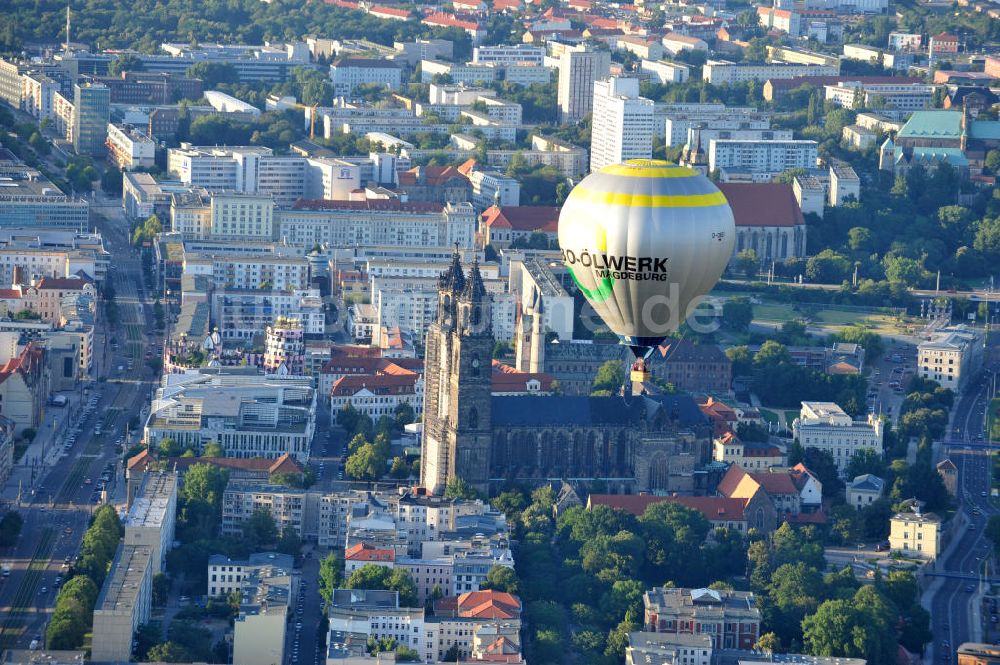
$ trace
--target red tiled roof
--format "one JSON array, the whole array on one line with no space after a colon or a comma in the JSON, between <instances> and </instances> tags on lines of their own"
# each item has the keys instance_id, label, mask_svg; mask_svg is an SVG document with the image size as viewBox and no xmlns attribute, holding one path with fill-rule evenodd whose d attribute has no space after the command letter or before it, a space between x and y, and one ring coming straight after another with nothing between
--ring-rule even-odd
<instances>
[{"instance_id":1,"label":"red tiled roof","mask_svg":"<svg viewBox=\"0 0 1000 665\"><path fill-rule=\"evenodd\" d=\"M587 506L604 505L640 516L644 513L647 507L653 504L665 502L675 503L700 512L710 521L721 521L744 520L745 500L722 497L695 497L639 495L590 495Z\"/></svg>"},{"instance_id":2,"label":"red tiled roof","mask_svg":"<svg viewBox=\"0 0 1000 665\"><path fill-rule=\"evenodd\" d=\"M716 489L717 493L727 497L731 496L738 486L741 481L748 475L746 471L737 465L733 464L729 468L726 473L720 481Z\"/></svg>"},{"instance_id":3,"label":"red tiled roof","mask_svg":"<svg viewBox=\"0 0 1000 665\"><path fill-rule=\"evenodd\" d=\"M352 396L362 390L367 390L372 393L383 395L400 395L413 394L415 390L415 384L419 377L415 373L403 376L391 375L354 375L344 376L333 383L330 392L330 397L339 397Z\"/></svg>"},{"instance_id":4,"label":"red tiled roof","mask_svg":"<svg viewBox=\"0 0 1000 665\"><path fill-rule=\"evenodd\" d=\"M546 392L550 390L554 377L545 373L538 373L522 372L495 359L492 362L491 390L495 393L528 392L526 385L528 381L537 380L540 385L540 390Z\"/></svg>"},{"instance_id":5,"label":"red tiled roof","mask_svg":"<svg viewBox=\"0 0 1000 665\"><path fill-rule=\"evenodd\" d=\"M23 295L20 289L10 288L12 289L0 289L0 298L5 299L19 299L23 297Z\"/></svg>"},{"instance_id":6,"label":"red tiled roof","mask_svg":"<svg viewBox=\"0 0 1000 665\"><path fill-rule=\"evenodd\" d=\"M796 515L786 514L783 519L792 524L824 524L828 521L824 510L819 510L811 513L800 513Z\"/></svg>"},{"instance_id":7,"label":"red tiled roof","mask_svg":"<svg viewBox=\"0 0 1000 665\"><path fill-rule=\"evenodd\" d=\"M395 551L392 549L380 549L365 543L357 543L345 550L345 560L356 561L384 561L393 562L395 559Z\"/></svg>"},{"instance_id":8,"label":"red tiled roof","mask_svg":"<svg viewBox=\"0 0 1000 665\"><path fill-rule=\"evenodd\" d=\"M790 184L778 183L719 183L718 187L723 193L731 206L737 227L788 227L805 225L804 219Z\"/></svg>"},{"instance_id":9,"label":"red tiled roof","mask_svg":"<svg viewBox=\"0 0 1000 665\"><path fill-rule=\"evenodd\" d=\"M760 446L758 447L744 446L743 455L745 457L777 457L782 454L779 448L772 446Z\"/></svg>"},{"instance_id":10,"label":"red tiled roof","mask_svg":"<svg viewBox=\"0 0 1000 665\"><path fill-rule=\"evenodd\" d=\"M38 289L70 289L81 290L90 282L84 279L70 278L43 277L36 285Z\"/></svg>"},{"instance_id":11,"label":"red tiled roof","mask_svg":"<svg viewBox=\"0 0 1000 665\"><path fill-rule=\"evenodd\" d=\"M361 201L329 200L322 199L300 199L293 204L293 209L300 210L362 210L397 211L423 213L440 213L443 209L442 204L430 202L403 202L398 199L368 199Z\"/></svg>"},{"instance_id":12,"label":"red tiled roof","mask_svg":"<svg viewBox=\"0 0 1000 665\"><path fill-rule=\"evenodd\" d=\"M719 418L728 421L736 421L738 418L735 411L727 405L710 397L707 401L698 405L701 410L708 418Z\"/></svg>"},{"instance_id":13,"label":"red tiled roof","mask_svg":"<svg viewBox=\"0 0 1000 665\"><path fill-rule=\"evenodd\" d=\"M300 474L304 471L297 461L286 452L277 458L265 458L261 457L247 458L220 457L216 458L196 457L175 457L165 459L168 467L174 467L181 471L185 471L194 464L206 464L221 468L262 473L267 472L268 475L274 475L278 473L287 473Z\"/></svg>"},{"instance_id":14,"label":"red tiled roof","mask_svg":"<svg viewBox=\"0 0 1000 665\"><path fill-rule=\"evenodd\" d=\"M452 15L441 12L435 12L423 19L422 23L428 25L446 27L457 27L466 30L479 30L480 28L478 24L472 21L461 20Z\"/></svg>"},{"instance_id":15,"label":"red tiled roof","mask_svg":"<svg viewBox=\"0 0 1000 665\"><path fill-rule=\"evenodd\" d=\"M799 493L790 474L786 472L776 472L772 473L767 472L763 473L752 473L751 476L769 495L773 496Z\"/></svg>"},{"instance_id":16,"label":"red tiled roof","mask_svg":"<svg viewBox=\"0 0 1000 665\"><path fill-rule=\"evenodd\" d=\"M492 590L481 591L467 592L460 595L442 598L435 603L433 612L437 615L448 615L466 618L495 619L518 619L521 611L521 601L516 597L509 593Z\"/></svg>"},{"instance_id":17,"label":"red tiled roof","mask_svg":"<svg viewBox=\"0 0 1000 665\"><path fill-rule=\"evenodd\" d=\"M521 4L520 0L494 0L493 7L494 11L500 12L508 10L518 10L521 8Z\"/></svg>"},{"instance_id":18,"label":"red tiled roof","mask_svg":"<svg viewBox=\"0 0 1000 665\"><path fill-rule=\"evenodd\" d=\"M142 450L127 461L127 469L131 471L131 470L135 469L143 471L147 469L150 464L155 460L147 447Z\"/></svg>"},{"instance_id":19,"label":"red tiled roof","mask_svg":"<svg viewBox=\"0 0 1000 665\"><path fill-rule=\"evenodd\" d=\"M398 8L379 5L374 5L369 10L369 14L376 15L376 16L381 15L404 18L408 18L412 15L409 10Z\"/></svg>"},{"instance_id":20,"label":"red tiled roof","mask_svg":"<svg viewBox=\"0 0 1000 665\"><path fill-rule=\"evenodd\" d=\"M558 223L560 208L553 206L508 206L502 207L492 206L482 213L482 219L488 228L508 228L519 231L528 232L538 231L548 233L556 233L558 229Z\"/></svg>"},{"instance_id":21,"label":"red tiled roof","mask_svg":"<svg viewBox=\"0 0 1000 665\"><path fill-rule=\"evenodd\" d=\"M958 36L946 32L943 32L930 38L936 41L943 41L958 42Z\"/></svg>"}]
</instances>

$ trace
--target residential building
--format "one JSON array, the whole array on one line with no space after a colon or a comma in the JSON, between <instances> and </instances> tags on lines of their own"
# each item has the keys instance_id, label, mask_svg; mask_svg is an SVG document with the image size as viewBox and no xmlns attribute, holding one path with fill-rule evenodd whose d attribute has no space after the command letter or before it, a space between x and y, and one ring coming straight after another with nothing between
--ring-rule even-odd
<instances>
[{"instance_id":1,"label":"residential building","mask_svg":"<svg viewBox=\"0 0 1000 665\"><path fill-rule=\"evenodd\" d=\"M900 553L904 556L921 558L934 561L937 557L941 550L941 519L935 513L921 513L918 508L913 512L903 512L895 514L890 519L890 530L889 539L891 551Z\"/></svg>"},{"instance_id":2,"label":"residential building","mask_svg":"<svg viewBox=\"0 0 1000 665\"><path fill-rule=\"evenodd\" d=\"M848 163L832 159L829 168L829 206L836 207L852 200L856 202L860 200L860 178L854 170Z\"/></svg>"},{"instance_id":3,"label":"residential building","mask_svg":"<svg viewBox=\"0 0 1000 665\"><path fill-rule=\"evenodd\" d=\"M623 162L630 159L649 159L652 155L653 113L654 105L652 101L639 96L639 80L634 78L611 77L593 82L593 123L590 166L591 172L596 172L606 166Z\"/></svg>"},{"instance_id":4,"label":"residential building","mask_svg":"<svg viewBox=\"0 0 1000 665\"><path fill-rule=\"evenodd\" d=\"M785 171L798 168L814 169L817 162L817 142L812 140L740 140L714 139L709 142L708 158L710 171L721 170L725 182L727 173L748 173L756 179L763 176L765 182L770 180L770 176Z\"/></svg>"},{"instance_id":5,"label":"residential building","mask_svg":"<svg viewBox=\"0 0 1000 665\"><path fill-rule=\"evenodd\" d=\"M348 404L371 419L376 420L382 416L394 416L399 405L408 404L419 416L423 403L423 381L421 375L407 370L405 374L352 376L344 376L334 382L328 396L333 417Z\"/></svg>"},{"instance_id":6,"label":"residential building","mask_svg":"<svg viewBox=\"0 0 1000 665\"><path fill-rule=\"evenodd\" d=\"M655 61L642 59L640 71L644 74L648 75L658 83L665 85L672 83L684 83L690 78L690 67L684 64L661 60Z\"/></svg>"},{"instance_id":7,"label":"residential building","mask_svg":"<svg viewBox=\"0 0 1000 665\"><path fill-rule=\"evenodd\" d=\"M406 203L397 199L381 200L370 199L365 201L336 201L324 200L300 201L289 210L279 210L276 216L279 237L293 245L311 247L317 244L340 247L377 246L408 247L452 247L457 243L460 248L472 248L474 242L476 226L475 210L470 203Z\"/></svg>"},{"instance_id":8,"label":"residential building","mask_svg":"<svg viewBox=\"0 0 1000 665\"><path fill-rule=\"evenodd\" d=\"M250 554L249 559L235 561L223 555L215 554L209 556L207 567L207 596L214 598L221 596L227 596L234 591L240 591L243 587L246 580L263 568L276 568L290 573L294 568L294 558L290 555L273 552L259 552Z\"/></svg>"},{"instance_id":9,"label":"residential building","mask_svg":"<svg viewBox=\"0 0 1000 665\"><path fill-rule=\"evenodd\" d=\"M522 44L510 45L502 44L493 46L478 46L473 49L472 64L487 64L494 63L503 65L524 64L540 67L544 65L545 47Z\"/></svg>"},{"instance_id":10,"label":"residential building","mask_svg":"<svg viewBox=\"0 0 1000 665\"><path fill-rule=\"evenodd\" d=\"M105 85L90 83L78 83L73 86L74 95L73 104L73 145L75 153L86 155L104 155L110 114L110 91Z\"/></svg>"},{"instance_id":11,"label":"residential building","mask_svg":"<svg viewBox=\"0 0 1000 665\"><path fill-rule=\"evenodd\" d=\"M52 120L54 115L53 103L55 94L60 91L60 83L42 72L32 72L23 74L23 91L22 108L39 121L46 120Z\"/></svg>"},{"instance_id":12,"label":"residential building","mask_svg":"<svg viewBox=\"0 0 1000 665\"><path fill-rule=\"evenodd\" d=\"M14 422L5 417L0 416L0 482L6 482L13 470L14 462L14 451L15 445Z\"/></svg>"},{"instance_id":13,"label":"residential building","mask_svg":"<svg viewBox=\"0 0 1000 665\"><path fill-rule=\"evenodd\" d=\"M279 532L291 531L300 537L308 535L305 530L305 522L308 518L309 506L314 506L317 497L308 493L304 490L277 485L261 484L246 484L229 482L223 495L221 532L225 535L237 535L242 533L243 526L256 511L268 511L274 520Z\"/></svg>"},{"instance_id":14,"label":"residential building","mask_svg":"<svg viewBox=\"0 0 1000 665\"><path fill-rule=\"evenodd\" d=\"M716 85L738 83L752 80L761 83L774 79L787 79L803 76L834 76L839 74L839 68L827 65L815 65L780 63L757 64L753 63L735 63L727 61L710 59L702 67L702 78L709 83Z\"/></svg>"},{"instance_id":15,"label":"residential building","mask_svg":"<svg viewBox=\"0 0 1000 665\"><path fill-rule=\"evenodd\" d=\"M22 78L27 70L27 65L19 62L4 59L0 59L0 99L9 105L14 108L20 108L23 97L23 89Z\"/></svg>"},{"instance_id":16,"label":"residential building","mask_svg":"<svg viewBox=\"0 0 1000 665\"><path fill-rule=\"evenodd\" d=\"M124 539L125 546L143 546L150 548L152 571L154 575L165 570L166 555L174 542L178 478L175 473L144 473L131 500L123 524L125 530Z\"/></svg>"},{"instance_id":17,"label":"residential building","mask_svg":"<svg viewBox=\"0 0 1000 665\"><path fill-rule=\"evenodd\" d=\"M664 122L664 138L667 146L673 147L686 145L689 139L691 128L699 129L704 132L715 130L770 130L770 113L759 112L754 107L728 107L718 103L688 103L656 105L657 118L662 117ZM709 144L705 143L702 147L707 150Z\"/></svg>"},{"instance_id":18,"label":"residential building","mask_svg":"<svg viewBox=\"0 0 1000 665\"><path fill-rule=\"evenodd\" d=\"M322 299L318 289L285 290L272 290L217 288L212 291L208 305L211 319L218 328L220 339L249 341L281 317L300 320L305 336L321 336L325 329L325 317Z\"/></svg>"},{"instance_id":19,"label":"residential building","mask_svg":"<svg viewBox=\"0 0 1000 665\"><path fill-rule=\"evenodd\" d=\"M763 492L772 502L776 511L778 522L822 522L826 518L820 513L822 506L822 484L815 475L800 463L791 469L776 467L751 470L732 465L717 486L716 491L720 496L750 500L759 492Z\"/></svg>"},{"instance_id":20,"label":"residential building","mask_svg":"<svg viewBox=\"0 0 1000 665\"><path fill-rule=\"evenodd\" d=\"M959 52L959 37L950 33L942 32L929 38L928 58L931 63L941 58L946 58L953 56Z\"/></svg>"},{"instance_id":21,"label":"residential building","mask_svg":"<svg viewBox=\"0 0 1000 665\"><path fill-rule=\"evenodd\" d=\"M491 644L496 644L499 635L499 652L496 657L522 663L519 646L519 631L521 624L521 603L518 597L502 592L486 590L465 593L439 599L433 604L433 615L424 619L427 638L425 657L426 661L442 661L449 650L455 648L460 659L471 659L478 649L483 660L491 660L489 653Z\"/></svg>"},{"instance_id":22,"label":"residential building","mask_svg":"<svg viewBox=\"0 0 1000 665\"><path fill-rule=\"evenodd\" d=\"M117 168L130 171L136 168L150 168L154 166L155 144L150 138L131 127L117 125L109 123L107 127L107 136L108 162Z\"/></svg>"},{"instance_id":23,"label":"residential building","mask_svg":"<svg viewBox=\"0 0 1000 665\"><path fill-rule=\"evenodd\" d=\"M760 635L761 612L756 606L756 600L753 593L736 591L655 587L644 593L644 629L651 633L706 634L712 638L712 649L752 649Z\"/></svg>"},{"instance_id":24,"label":"residential building","mask_svg":"<svg viewBox=\"0 0 1000 665\"><path fill-rule=\"evenodd\" d=\"M793 37L799 36L802 31L802 16L798 11L787 9L781 9L776 6L774 7L762 6L757 6L758 24L765 29L778 31L786 33Z\"/></svg>"},{"instance_id":25,"label":"residential building","mask_svg":"<svg viewBox=\"0 0 1000 665\"><path fill-rule=\"evenodd\" d=\"M649 665L653 663L661 663L673 665L711 665L714 650L712 637L707 634L671 634L641 631L629 632L629 645L626 649L625 660L627 665Z\"/></svg>"},{"instance_id":26,"label":"residential building","mask_svg":"<svg viewBox=\"0 0 1000 665\"><path fill-rule=\"evenodd\" d=\"M260 375L255 368L218 368L214 370L193 370L180 374L166 374L153 402L145 425L144 440L152 446L163 438L171 438L183 446L191 445L199 452L210 441L221 445L227 457L263 457L276 458L287 452L302 463L308 460L315 427L316 396L311 377Z\"/></svg>"},{"instance_id":27,"label":"residential building","mask_svg":"<svg viewBox=\"0 0 1000 665\"><path fill-rule=\"evenodd\" d=\"M19 335L15 333L4 333L5 338L0 359L0 414L14 423L14 433L19 436L26 429L38 429L42 423L42 419L49 392L49 371L45 347L35 342L29 342L22 347L17 344Z\"/></svg>"},{"instance_id":28,"label":"residential building","mask_svg":"<svg viewBox=\"0 0 1000 665\"><path fill-rule=\"evenodd\" d=\"M253 568L244 578L240 590L240 604L239 613L233 622L233 662L249 665L274 665L285 661L286 632L291 623L292 604L298 591L298 575L292 569L273 564Z\"/></svg>"},{"instance_id":29,"label":"residential building","mask_svg":"<svg viewBox=\"0 0 1000 665\"><path fill-rule=\"evenodd\" d=\"M846 490L846 496L847 504L855 509L860 510L872 504L882 498L885 487L885 481L881 478L872 474L867 473L855 477L851 482L847 483Z\"/></svg>"},{"instance_id":30,"label":"residential building","mask_svg":"<svg viewBox=\"0 0 1000 665\"><path fill-rule=\"evenodd\" d=\"M133 642L137 628L149 621L152 597L153 555L150 547L119 544L105 580L94 606L91 655L91 661L112 663L131 662Z\"/></svg>"},{"instance_id":31,"label":"residential building","mask_svg":"<svg viewBox=\"0 0 1000 665\"><path fill-rule=\"evenodd\" d=\"M872 414L868 415L867 421L856 421L835 403L829 402L803 402L800 415L793 423L793 433L795 437L804 448L815 448L830 453L841 475L846 473L847 466L855 453L867 449L882 455L884 429L883 422Z\"/></svg>"},{"instance_id":32,"label":"residential building","mask_svg":"<svg viewBox=\"0 0 1000 665\"><path fill-rule=\"evenodd\" d=\"M397 591L335 589L327 608L331 633L354 632L377 639L392 639L398 644L414 649L424 657L428 651L424 607L412 608L400 607Z\"/></svg>"},{"instance_id":33,"label":"residential building","mask_svg":"<svg viewBox=\"0 0 1000 665\"><path fill-rule=\"evenodd\" d=\"M983 361L984 346L982 334L974 329L962 326L936 330L929 339L919 343L917 349L917 374L923 378L935 381L943 387L952 390L959 395L967 383L979 370Z\"/></svg>"},{"instance_id":34,"label":"residential building","mask_svg":"<svg viewBox=\"0 0 1000 665\"><path fill-rule=\"evenodd\" d=\"M623 35L615 41L615 49L628 52L641 59L658 60L662 58L664 54L664 45L655 39L649 38L639 35Z\"/></svg>"},{"instance_id":35,"label":"residential building","mask_svg":"<svg viewBox=\"0 0 1000 665\"><path fill-rule=\"evenodd\" d=\"M826 100L834 105L853 110L868 109L879 109L880 113L903 117L915 111L932 107L935 92L939 86L916 83L901 83L895 84L887 83L867 84L850 81L824 86Z\"/></svg>"},{"instance_id":36,"label":"residential building","mask_svg":"<svg viewBox=\"0 0 1000 665\"><path fill-rule=\"evenodd\" d=\"M886 76L811 75L794 77L789 79L769 79L763 86L763 96L766 101L778 102L793 91L800 89L804 86L814 89L822 89L826 86L831 85L835 86L841 83L847 83L860 84L866 86L884 84L921 84L925 80L918 77Z\"/></svg>"},{"instance_id":37,"label":"residential building","mask_svg":"<svg viewBox=\"0 0 1000 665\"><path fill-rule=\"evenodd\" d=\"M793 192L802 214L813 214L820 218L824 215L828 197L827 191L828 187L827 179L805 175L796 175L793 179Z\"/></svg>"},{"instance_id":38,"label":"residential building","mask_svg":"<svg viewBox=\"0 0 1000 665\"><path fill-rule=\"evenodd\" d=\"M915 51L920 50L922 45L922 35L919 33L912 33L898 32L894 31L889 33L888 40L888 46L891 51L904 51L908 50Z\"/></svg>"},{"instance_id":39,"label":"residential building","mask_svg":"<svg viewBox=\"0 0 1000 665\"><path fill-rule=\"evenodd\" d=\"M451 82L456 84L463 83L469 85L485 83L490 83L497 79L500 70L488 64L463 64L447 62L433 59L424 59L420 61L421 83L430 83L437 74L451 76Z\"/></svg>"},{"instance_id":40,"label":"residential building","mask_svg":"<svg viewBox=\"0 0 1000 665\"><path fill-rule=\"evenodd\" d=\"M666 51L675 56L682 52L699 51L708 52L708 45L704 40L694 36L673 32L669 32L662 39L662 44Z\"/></svg>"},{"instance_id":41,"label":"residential building","mask_svg":"<svg viewBox=\"0 0 1000 665\"><path fill-rule=\"evenodd\" d=\"M335 61L330 66L329 74L334 88L334 95L350 98L359 85L376 85L386 88L391 91L399 91L401 84L401 68L395 61L372 58L362 58L344 57Z\"/></svg>"},{"instance_id":42,"label":"residential building","mask_svg":"<svg viewBox=\"0 0 1000 665\"><path fill-rule=\"evenodd\" d=\"M559 60L559 78L557 99L561 122L578 122L591 113L593 107L594 85L596 81L606 79L610 72L610 51L595 49L589 45L567 46Z\"/></svg>"}]
</instances>

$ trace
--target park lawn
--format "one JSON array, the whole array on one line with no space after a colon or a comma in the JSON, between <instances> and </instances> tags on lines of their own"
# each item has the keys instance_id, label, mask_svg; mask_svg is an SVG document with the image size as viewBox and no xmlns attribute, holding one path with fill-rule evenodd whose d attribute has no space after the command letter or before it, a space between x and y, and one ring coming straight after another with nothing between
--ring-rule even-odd
<instances>
[{"instance_id":1,"label":"park lawn","mask_svg":"<svg viewBox=\"0 0 1000 665\"><path fill-rule=\"evenodd\" d=\"M760 408L759 410L763 419L767 422L777 425L779 424L780 420L776 413L768 409Z\"/></svg>"},{"instance_id":2,"label":"park lawn","mask_svg":"<svg viewBox=\"0 0 1000 665\"><path fill-rule=\"evenodd\" d=\"M799 315L790 307L786 305L772 304L762 304L758 305L753 305L754 320L777 322L781 323L799 318Z\"/></svg>"},{"instance_id":3,"label":"park lawn","mask_svg":"<svg viewBox=\"0 0 1000 665\"><path fill-rule=\"evenodd\" d=\"M836 309L825 309L818 312L815 317L816 321L824 324L841 325L869 325L869 315L865 313L853 311Z\"/></svg>"},{"instance_id":4,"label":"park lawn","mask_svg":"<svg viewBox=\"0 0 1000 665\"><path fill-rule=\"evenodd\" d=\"M793 422L796 419L800 416L800 410L785 410L785 418L787 427L790 429Z\"/></svg>"}]
</instances>

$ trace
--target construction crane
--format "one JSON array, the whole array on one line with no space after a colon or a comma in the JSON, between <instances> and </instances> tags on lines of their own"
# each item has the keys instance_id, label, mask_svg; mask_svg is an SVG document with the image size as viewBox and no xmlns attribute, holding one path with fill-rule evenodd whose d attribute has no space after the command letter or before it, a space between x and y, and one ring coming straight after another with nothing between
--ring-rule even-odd
<instances>
[{"instance_id":1,"label":"construction crane","mask_svg":"<svg viewBox=\"0 0 1000 665\"><path fill-rule=\"evenodd\" d=\"M306 105L298 103L294 103L293 106L304 111L310 108L310 129L309 136L310 140L315 139L315 130L316 110L319 105L320 104Z\"/></svg>"}]
</instances>

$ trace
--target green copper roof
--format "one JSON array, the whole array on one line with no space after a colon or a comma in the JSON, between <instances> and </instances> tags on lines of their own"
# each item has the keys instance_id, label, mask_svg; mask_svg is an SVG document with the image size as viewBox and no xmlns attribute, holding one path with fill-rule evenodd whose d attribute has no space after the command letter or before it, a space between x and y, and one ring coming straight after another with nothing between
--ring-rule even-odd
<instances>
[{"instance_id":1,"label":"green copper roof","mask_svg":"<svg viewBox=\"0 0 1000 665\"><path fill-rule=\"evenodd\" d=\"M968 166L968 160L959 148L914 147L912 153L910 164L924 163L927 164L935 162L946 162L955 167L964 167ZM897 156L897 162L902 161L902 155Z\"/></svg>"},{"instance_id":2,"label":"green copper roof","mask_svg":"<svg viewBox=\"0 0 1000 665\"><path fill-rule=\"evenodd\" d=\"M898 136L912 138L960 138L962 131L961 125L962 113L958 111L918 111L914 113L900 131Z\"/></svg>"}]
</instances>

